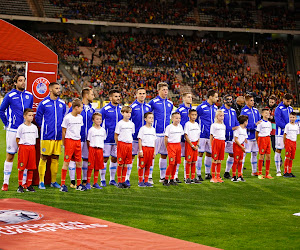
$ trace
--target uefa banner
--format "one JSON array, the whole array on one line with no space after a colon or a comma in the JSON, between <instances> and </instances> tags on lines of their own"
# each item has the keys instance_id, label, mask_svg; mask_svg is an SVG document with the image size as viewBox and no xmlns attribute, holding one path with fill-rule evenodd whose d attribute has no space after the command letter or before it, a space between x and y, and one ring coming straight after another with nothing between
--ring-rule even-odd
<instances>
[{"instance_id":1,"label":"uefa banner","mask_svg":"<svg viewBox=\"0 0 300 250\"><path fill-rule=\"evenodd\" d=\"M28 62L27 61L26 66L27 91L31 92L33 95L34 99L33 108L35 112L36 110L38 105L43 99L49 95L49 84L52 82L56 82L57 78L57 64L45 63L36 63Z\"/></svg>"}]
</instances>

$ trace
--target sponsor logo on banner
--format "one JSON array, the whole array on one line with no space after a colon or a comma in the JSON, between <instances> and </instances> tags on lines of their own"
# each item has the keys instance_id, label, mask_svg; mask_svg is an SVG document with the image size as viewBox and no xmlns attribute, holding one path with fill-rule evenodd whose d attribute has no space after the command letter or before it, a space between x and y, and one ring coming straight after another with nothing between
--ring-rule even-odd
<instances>
[{"instance_id":1,"label":"sponsor logo on banner","mask_svg":"<svg viewBox=\"0 0 300 250\"><path fill-rule=\"evenodd\" d=\"M38 77L40 78L35 79L32 85L32 92L35 97L39 99L43 99L48 96L49 92L49 84L50 84L49 80L43 77Z\"/></svg>"},{"instance_id":2,"label":"sponsor logo on banner","mask_svg":"<svg viewBox=\"0 0 300 250\"><path fill-rule=\"evenodd\" d=\"M34 220L38 220L42 218L43 216L44 215L40 214L30 211L20 210L0 210L0 225L12 224L16 224L20 223Z\"/></svg>"}]
</instances>

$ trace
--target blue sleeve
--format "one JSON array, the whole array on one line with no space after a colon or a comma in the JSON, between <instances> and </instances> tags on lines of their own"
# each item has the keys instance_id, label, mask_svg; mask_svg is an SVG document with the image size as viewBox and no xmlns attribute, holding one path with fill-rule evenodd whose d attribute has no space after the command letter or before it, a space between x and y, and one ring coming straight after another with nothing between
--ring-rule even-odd
<instances>
[{"instance_id":1,"label":"blue sleeve","mask_svg":"<svg viewBox=\"0 0 300 250\"><path fill-rule=\"evenodd\" d=\"M9 107L10 103L10 98L8 94L6 94L1 104L0 109L0 117L4 125L4 126L8 126L8 122L5 112L8 107Z\"/></svg>"},{"instance_id":2,"label":"blue sleeve","mask_svg":"<svg viewBox=\"0 0 300 250\"><path fill-rule=\"evenodd\" d=\"M151 102L147 103L151 106L151 111L153 111L154 107L153 106L154 104L153 99L149 101Z\"/></svg>"},{"instance_id":3,"label":"blue sleeve","mask_svg":"<svg viewBox=\"0 0 300 250\"><path fill-rule=\"evenodd\" d=\"M35 120L39 127L41 127L42 123L42 119L44 112L44 104L43 106L42 102L40 102L37 109L36 113Z\"/></svg>"},{"instance_id":4,"label":"blue sleeve","mask_svg":"<svg viewBox=\"0 0 300 250\"><path fill-rule=\"evenodd\" d=\"M282 118L281 111L282 110L277 107L275 110L275 121L276 125L283 129L284 129L286 124Z\"/></svg>"},{"instance_id":5,"label":"blue sleeve","mask_svg":"<svg viewBox=\"0 0 300 250\"><path fill-rule=\"evenodd\" d=\"M68 112L68 113L72 112L72 107L71 107Z\"/></svg>"},{"instance_id":6,"label":"blue sleeve","mask_svg":"<svg viewBox=\"0 0 300 250\"><path fill-rule=\"evenodd\" d=\"M239 126L240 125L237 119L237 115L236 113L235 120L235 126Z\"/></svg>"},{"instance_id":7,"label":"blue sleeve","mask_svg":"<svg viewBox=\"0 0 300 250\"><path fill-rule=\"evenodd\" d=\"M199 106L198 105L196 109L197 113L197 117L196 122L199 123L199 117L203 114L203 110L200 105Z\"/></svg>"},{"instance_id":8,"label":"blue sleeve","mask_svg":"<svg viewBox=\"0 0 300 250\"><path fill-rule=\"evenodd\" d=\"M105 112L104 107L100 109L100 114L102 115L102 119L101 128L105 119Z\"/></svg>"},{"instance_id":9,"label":"blue sleeve","mask_svg":"<svg viewBox=\"0 0 300 250\"><path fill-rule=\"evenodd\" d=\"M240 115L245 115L244 110L245 109L242 109Z\"/></svg>"},{"instance_id":10,"label":"blue sleeve","mask_svg":"<svg viewBox=\"0 0 300 250\"><path fill-rule=\"evenodd\" d=\"M256 117L257 118L256 122L260 121L261 120L261 116L258 110Z\"/></svg>"},{"instance_id":11,"label":"blue sleeve","mask_svg":"<svg viewBox=\"0 0 300 250\"><path fill-rule=\"evenodd\" d=\"M31 94L31 99L30 106L31 110L33 106L33 96Z\"/></svg>"}]
</instances>

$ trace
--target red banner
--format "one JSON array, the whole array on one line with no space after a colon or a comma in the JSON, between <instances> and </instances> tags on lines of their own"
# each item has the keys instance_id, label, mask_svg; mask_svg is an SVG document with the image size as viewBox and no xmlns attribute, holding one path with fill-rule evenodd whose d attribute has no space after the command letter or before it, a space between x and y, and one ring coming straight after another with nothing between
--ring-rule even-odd
<instances>
[{"instance_id":1,"label":"red banner","mask_svg":"<svg viewBox=\"0 0 300 250\"><path fill-rule=\"evenodd\" d=\"M27 90L33 94L34 100L33 108L35 112L40 101L42 101L45 97L49 95L49 84L52 82L56 82L57 78L57 64L43 63L33 63L29 62L25 65L27 66L26 68Z\"/></svg>"}]
</instances>

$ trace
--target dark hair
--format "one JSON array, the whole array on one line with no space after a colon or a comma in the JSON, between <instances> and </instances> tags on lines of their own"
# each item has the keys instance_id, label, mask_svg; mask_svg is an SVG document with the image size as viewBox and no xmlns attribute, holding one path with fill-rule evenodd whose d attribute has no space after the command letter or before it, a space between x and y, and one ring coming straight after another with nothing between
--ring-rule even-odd
<instances>
[{"instance_id":1,"label":"dark hair","mask_svg":"<svg viewBox=\"0 0 300 250\"><path fill-rule=\"evenodd\" d=\"M88 87L84 88L83 87L81 94L82 97L84 97L84 95L89 94L89 93L92 89Z\"/></svg>"},{"instance_id":2,"label":"dark hair","mask_svg":"<svg viewBox=\"0 0 300 250\"><path fill-rule=\"evenodd\" d=\"M277 99L275 95L271 95L269 98L270 101L270 99L273 100L277 101Z\"/></svg>"},{"instance_id":3,"label":"dark hair","mask_svg":"<svg viewBox=\"0 0 300 250\"><path fill-rule=\"evenodd\" d=\"M293 96L291 94L287 93L286 93L283 98L287 100L292 100L293 98Z\"/></svg>"},{"instance_id":4,"label":"dark hair","mask_svg":"<svg viewBox=\"0 0 300 250\"><path fill-rule=\"evenodd\" d=\"M92 116L92 120L94 120L95 116L99 116L102 117L102 114L98 112L95 112Z\"/></svg>"},{"instance_id":5,"label":"dark hair","mask_svg":"<svg viewBox=\"0 0 300 250\"><path fill-rule=\"evenodd\" d=\"M149 115L153 115L153 113L152 112L148 112L144 114L144 119L146 119Z\"/></svg>"},{"instance_id":6,"label":"dark hair","mask_svg":"<svg viewBox=\"0 0 300 250\"><path fill-rule=\"evenodd\" d=\"M75 107L80 107L82 105L82 101L79 99L77 98L73 100L72 105L73 110Z\"/></svg>"},{"instance_id":7,"label":"dark hair","mask_svg":"<svg viewBox=\"0 0 300 250\"><path fill-rule=\"evenodd\" d=\"M26 79L25 75L23 74L17 74L13 79L13 83L17 83L18 79L18 78L22 76Z\"/></svg>"},{"instance_id":8,"label":"dark hair","mask_svg":"<svg viewBox=\"0 0 300 250\"><path fill-rule=\"evenodd\" d=\"M190 114L194 112L198 113L197 112L195 109L190 109L189 111L189 115Z\"/></svg>"},{"instance_id":9,"label":"dark hair","mask_svg":"<svg viewBox=\"0 0 300 250\"><path fill-rule=\"evenodd\" d=\"M136 94L139 90L145 90L145 91L147 90L143 87L140 87L136 90Z\"/></svg>"},{"instance_id":10,"label":"dark hair","mask_svg":"<svg viewBox=\"0 0 300 250\"><path fill-rule=\"evenodd\" d=\"M30 108L26 108L23 113L24 116L28 114L26 113L33 112L34 112L34 110Z\"/></svg>"},{"instance_id":11,"label":"dark hair","mask_svg":"<svg viewBox=\"0 0 300 250\"><path fill-rule=\"evenodd\" d=\"M244 123L249 119L247 115L240 115L238 118L239 123L242 124Z\"/></svg>"},{"instance_id":12,"label":"dark hair","mask_svg":"<svg viewBox=\"0 0 300 250\"><path fill-rule=\"evenodd\" d=\"M211 95L213 97L217 92L217 91L213 89L209 89L207 93L207 97L208 99Z\"/></svg>"},{"instance_id":13,"label":"dark hair","mask_svg":"<svg viewBox=\"0 0 300 250\"><path fill-rule=\"evenodd\" d=\"M174 115L178 115L176 114L180 115L180 113L178 112L174 112L173 114L172 112L172 118Z\"/></svg>"},{"instance_id":14,"label":"dark hair","mask_svg":"<svg viewBox=\"0 0 300 250\"><path fill-rule=\"evenodd\" d=\"M122 106L121 113L127 112L126 113L132 112L132 108L129 106L124 106L123 108Z\"/></svg>"},{"instance_id":15,"label":"dark hair","mask_svg":"<svg viewBox=\"0 0 300 250\"><path fill-rule=\"evenodd\" d=\"M109 96L111 96L115 93L121 94L119 93L121 92L117 89L113 89L109 91Z\"/></svg>"},{"instance_id":16,"label":"dark hair","mask_svg":"<svg viewBox=\"0 0 300 250\"><path fill-rule=\"evenodd\" d=\"M297 113L293 111L293 112L290 113L290 115L297 116Z\"/></svg>"},{"instance_id":17,"label":"dark hair","mask_svg":"<svg viewBox=\"0 0 300 250\"><path fill-rule=\"evenodd\" d=\"M262 112L266 111L270 112L270 109L268 108L264 108L263 107Z\"/></svg>"},{"instance_id":18,"label":"dark hair","mask_svg":"<svg viewBox=\"0 0 300 250\"><path fill-rule=\"evenodd\" d=\"M49 84L49 88L53 87L55 85L60 85L60 84L56 82L52 82Z\"/></svg>"}]
</instances>

